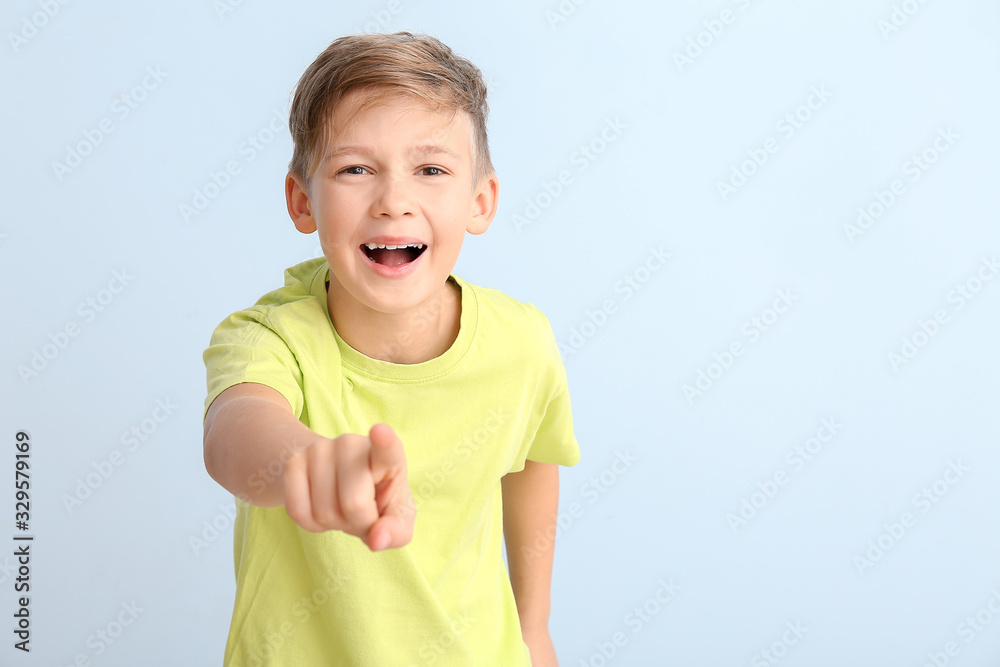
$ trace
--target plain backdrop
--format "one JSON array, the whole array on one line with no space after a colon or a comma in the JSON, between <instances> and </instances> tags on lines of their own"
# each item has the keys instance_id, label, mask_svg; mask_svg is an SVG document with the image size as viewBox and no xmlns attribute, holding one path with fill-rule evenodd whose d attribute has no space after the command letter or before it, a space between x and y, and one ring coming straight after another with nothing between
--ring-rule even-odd
<instances>
[{"instance_id":1,"label":"plain backdrop","mask_svg":"<svg viewBox=\"0 0 1000 667\"><path fill-rule=\"evenodd\" d=\"M0 268L2 287L0 457L0 661L4 665L221 665L234 589L230 495L207 476L202 463L203 352L217 323L281 284L284 268L320 253L315 238L297 233L284 210L283 181L291 151L286 116L293 87L307 64L336 37L361 30L434 34L479 66L490 83L490 140L501 191L499 212L486 235L468 238L454 272L542 308L563 348L582 461L563 469L550 627L563 665L993 666L1000 660L1000 450L998 444L1000 285L1000 129L1000 7L994 2L724 0L677 3L583 0L493 2L76 2L13 0L0 11L3 160ZM33 535L30 577L31 653L15 651L15 535ZM15 528L15 433L30 434L30 525Z\"/></svg>"}]
</instances>

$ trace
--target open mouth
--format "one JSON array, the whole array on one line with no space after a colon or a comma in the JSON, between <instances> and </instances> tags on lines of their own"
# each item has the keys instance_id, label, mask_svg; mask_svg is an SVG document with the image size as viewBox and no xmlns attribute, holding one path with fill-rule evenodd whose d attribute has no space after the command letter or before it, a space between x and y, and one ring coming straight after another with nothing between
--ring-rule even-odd
<instances>
[{"instance_id":1,"label":"open mouth","mask_svg":"<svg viewBox=\"0 0 1000 667\"><path fill-rule=\"evenodd\" d=\"M369 259L376 263L389 267L398 267L412 262L425 251L426 246L422 244L394 245L374 244L362 244L361 248Z\"/></svg>"}]
</instances>

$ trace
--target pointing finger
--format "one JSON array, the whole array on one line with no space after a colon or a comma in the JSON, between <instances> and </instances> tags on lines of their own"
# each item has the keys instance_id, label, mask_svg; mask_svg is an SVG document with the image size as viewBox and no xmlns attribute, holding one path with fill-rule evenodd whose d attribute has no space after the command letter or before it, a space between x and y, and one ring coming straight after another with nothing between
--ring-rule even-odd
<instances>
[{"instance_id":1,"label":"pointing finger","mask_svg":"<svg viewBox=\"0 0 1000 667\"><path fill-rule=\"evenodd\" d=\"M375 497L375 485L369 465L369 443L367 438L357 435L338 439L335 468L340 512L351 527L351 532L360 536L366 534L379 515Z\"/></svg>"},{"instance_id":2,"label":"pointing finger","mask_svg":"<svg viewBox=\"0 0 1000 667\"><path fill-rule=\"evenodd\" d=\"M406 463L404 447L398 436L392 428L386 424L376 423L370 430L369 437L371 442L370 461L370 466L372 477L376 485L401 476L406 477Z\"/></svg>"}]
</instances>

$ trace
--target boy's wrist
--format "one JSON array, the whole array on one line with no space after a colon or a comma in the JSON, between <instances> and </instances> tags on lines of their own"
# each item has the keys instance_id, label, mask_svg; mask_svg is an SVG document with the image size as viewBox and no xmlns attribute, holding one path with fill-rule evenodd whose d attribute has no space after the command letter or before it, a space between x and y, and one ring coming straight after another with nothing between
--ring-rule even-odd
<instances>
[{"instance_id":1,"label":"boy's wrist","mask_svg":"<svg viewBox=\"0 0 1000 667\"><path fill-rule=\"evenodd\" d=\"M526 642L530 638L543 638L549 636L549 630L547 621L536 621L526 620L521 622L521 633Z\"/></svg>"},{"instance_id":2,"label":"boy's wrist","mask_svg":"<svg viewBox=\"0 0 1000 667\"><path fill-rule=\"evenodd\" d=\"M522 637L525 644L528 648L531 656L532 664L541 667L558 667L558 660L553 642L549 634L547 626L542 626L531 629L526 633L522 628Z\"/></svg>"}]
</instances>

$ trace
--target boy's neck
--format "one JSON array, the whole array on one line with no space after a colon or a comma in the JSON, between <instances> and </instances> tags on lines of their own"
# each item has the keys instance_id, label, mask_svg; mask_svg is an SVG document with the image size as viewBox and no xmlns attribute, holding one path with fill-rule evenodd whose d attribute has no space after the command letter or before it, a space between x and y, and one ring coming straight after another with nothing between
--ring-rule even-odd
<instances>
[{"instance_id":1,"label":"boy's neck","mask_svg":"<svg viewBox=\"0 0 1000 667\"><path fill-rule=\"evenodd\" d=\"M338 334L352 348L371 358L398 364L417 364L439 357L451 347L459 335L462 306L461 301L461 288L449 278L440 293L415 311L401 314L386 314L352 308L352 302L348 299L337 300L335 292L331 292L329 279L326 284L328 311Z\"/></svg>"}]
</instances>

